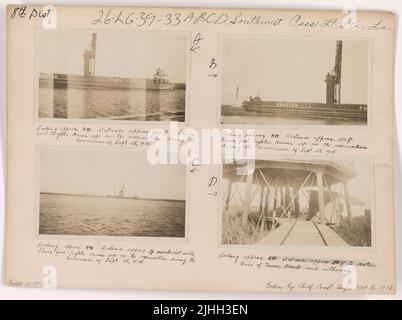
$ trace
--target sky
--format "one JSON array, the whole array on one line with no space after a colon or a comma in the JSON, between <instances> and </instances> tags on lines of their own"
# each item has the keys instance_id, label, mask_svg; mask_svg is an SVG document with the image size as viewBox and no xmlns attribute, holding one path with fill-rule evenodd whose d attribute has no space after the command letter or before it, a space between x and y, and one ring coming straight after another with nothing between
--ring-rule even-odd
<instances>
[{"instance_id":1,"label":"sky","mask_svg":"<svg viewBox=\"0 0 402 320\"><path fill-rule=\"evenodd\" d=\"M102 30L97 32L96 64L95 71L96 75L128 77L143 77L152 78L158 66L165 70L171 82L185 82L186 76L187 37L183 34L165 33L149 31L114 31ZM37 34L38 65L39 72L52 73L83 74L83 54L85 49L89 48L92 35L91 31L74 30L40 31Z\"/></svg>"},{"instance_id":2,"label":"sky","mask_svg":"<svg viewBox=\"0 0 402 320\"><path fill-rule=\"evenodd\" d=\"M152 165L147 161L146 152L90 149L57 149L42 149L40 167L40 192L79 194L86 193L93 195L112 195L119 192L123 183L125 183L125 196L136 196L140 197L185 200L185 189L186 173L185 166L180 164L174 165Z\"/></svg>"},{"instance_id":3,"label":"sky","mask_svg":"<svg viewBox=\"0 0 402 320\"><path fill-rule=\"evenodd\" d=\"M352 196L362 201L366 204L367 208L372 208L373 204L372 198L372 194L374 171L373 173L374 167L372 161L367 159L361 159L356 161L346 160L341 161L348 166L353 166L356 176L348 180L348 188L350 196ZM244 197L245 189L245 184L243 179L243 183L237 185L238 189L242 194L242 197ZM252 202L252 206L259 206L259 198L257 195ZM235 194L236 198L233 203L242 203L242 202L237 193ZM229 181L225 179L224 186L226 189ZM335 189L336 193L340 190L338 185ZM256 189L255 185L252 192Z\"/></svg>"},{"instance_id":4,"label":"sky","mask_svg":"<svg viewBox=\"0 0 402 320\"><path fill-rule=\"evenodd\" d=\"M348 185L350 195L354 196L364 202L370 207L372 194L370 189L373 187L374 167L372 161L368 160L361 160L356 163L355 167L356 177L349 180Z\"/></svg>"},{"instance_id":5,"label":"sky","mask_svg":"<svg viewBox=\"0 0 402 320\"><path fill-rule=\"evenodd\" d=\"M240 101L244 101L250 96L260 95L262 100L309 102L325 102L326 96L326 85L324 81L327 73L333 70L335 62L336 39L332 40L289 38L278 38L257 37L253 38L224 38L222 53L222 104L233 104L235 100L236 86L239 85L239 95ZM364 40L344 41L343 40L343 50L341 99L342 103L354 103L367 104L368 70L368 56L369 42Z\"/></svg>"}]
</instances>

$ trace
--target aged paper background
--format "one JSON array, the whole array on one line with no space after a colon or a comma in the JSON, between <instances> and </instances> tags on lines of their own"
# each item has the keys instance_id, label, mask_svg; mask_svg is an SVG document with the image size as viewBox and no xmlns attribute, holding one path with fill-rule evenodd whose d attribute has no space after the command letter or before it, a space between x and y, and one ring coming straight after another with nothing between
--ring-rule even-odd
<instances>
[{"instance_id":1,"label":"aged paper background","mask_svg":"<svg viewBox=\"0 0 402 320\"><path fill-rule=\"evenodd\" d=\"M99 17L99 8L77 8L57 7L58 17L57 28L102 28L127 30L163 30L192 32L191 40L200 32L203 39L198 50L191 52L191 75L188 91L190 102L186 125L196 129L219 127L217 121L219 76L215 78L208 76L211 58L218 57L218 34L270 34L286 36L355 37L372 39L373 45L371 126L363 128L348 128L347 134L360 143L368 146L367 151L355 153L342 151L337 156L372 156L375 162L375 246L370 250L318 250L314 248L297 249L284 247L264 249L244 248L222 248L217 240L220 207L218 197L211 197L207 181L213 176L220 178L220 165L205 165L195 174L188 174L187 200L189 204L186 243L126 240L118 241L106 239L75 239L40 238L37 231L36 192L36 174L37 170L36 151L39 145L72 145L71 141L59 142L50 137L35 139L36 128L43 123L34 120L34 83L33 79L35 67L34 46L34 27L41 27L41 20L8 19L7 65L8 103L7 126L7 195L6 280L12 286L40 286L43 279L43 267L49 265L56 266L59 287L129 288L173 290L200 290L280 292L344 292L336 288L342 281L344 275L339 273L290 270L252 270L217 257L225 252L235 256L258 255L281 256L304 258L367 261L375 265L375 269L358 268L360 289L354 293L393 293L395 283L393 195L393 155L392 151L393 123L393 16L389 13L361 12L357 16L360 24L366 26L365 30L343 30L287 26L271 27L240 25L191 24L181 23L175 26L158 23L140 26L112 24L92 26L91 22ZM37 253L40 242L62 246L134 248L193 251L196 261L182 265L152 262L142 265L127 265L108 263L97 265ZM300 13L305 20L342 18L342 14L336 12L241 10L245 16L257 14L288 19ZM271 128L258 128L258 132L269 134L274 131L315 135L318 131L332 136L345 135L345 128L338 127L301 128ZM198 15L205 10L141 8L145 12L152 12L159 16L179 12L185 17L193 11ZM96 127L100 124L82 123L76 122L50 123L57 126ZM217 9L217 16L224 13L234 17L240 10ZM380 21L386 26L386 30L368 29ZM134 125L111 123L107 126L130 128ZM136 128L150 129L154 124L136 124ZM260 151L262 159L272 155ZM291 154L271 154L286 158ZM122 12L130 13L133 8L124 8ZM118 13L121 8L110 8ZM13 11L10 6L8 16Z\"/></svg>"}]
</instances>

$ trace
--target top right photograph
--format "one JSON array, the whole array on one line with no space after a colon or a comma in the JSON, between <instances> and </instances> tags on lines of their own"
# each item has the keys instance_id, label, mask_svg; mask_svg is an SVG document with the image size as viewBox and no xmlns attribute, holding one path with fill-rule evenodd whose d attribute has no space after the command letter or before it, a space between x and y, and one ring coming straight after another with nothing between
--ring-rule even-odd
<instances>
[{"instance_id":1,"label":"top right photograph","mask_svg":"<svg viewBox=\"0 0 402 320\"><path fill-rule=\"evenodd\" d=\"M315 125L364 126L368 125L369 103L369 52L370 44L368 40L297 38L280 38L262 37L224 36L221 40L221 116L219 121L223 124L286 125Z\"/></svg>"}]
</instances>

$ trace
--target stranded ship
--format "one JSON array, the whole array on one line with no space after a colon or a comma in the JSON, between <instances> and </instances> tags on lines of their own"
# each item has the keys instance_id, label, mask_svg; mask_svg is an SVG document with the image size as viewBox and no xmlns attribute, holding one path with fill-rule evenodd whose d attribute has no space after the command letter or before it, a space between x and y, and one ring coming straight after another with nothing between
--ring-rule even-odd
<instances>
[{"instance_id":1,"label":"stranded ship","mask_svg":"<svg viewBox=\"0 0 402 320\"><path fill-rule=\"evenodd\" d=\"M243 102L242 106L246 111L281 117L291 117L311 119L329 119L344 120L367 121L367 105L359 104L348 104L330 105L323 103L295 102L263 101L257 95L256 97L250 97L249 100Z\"/></svg>"},{"instance_id":2,"label":"stranded ship","mask_svg":"<svg viewBox=\"0 0 402 320\"><path fill-rule=\"evenodd\" d=\"M345 104L341 103L341 81L342 59L342 41L338 40L336 44L335 65L332 71L327 73L325 80L326 84L326 103L308 102L292 102L270 101L264 101L259 96L251 97L242 103L242 108L249 112L262 113L268 115L275 116L317 119L326 119L367 121L367 111L368 109L366 104Z\"/></svg>"},{"instance_id":3,"label":"stranded ship","mask_svg":"<svg viewBox=\"0 0 402 320\"><path fill-rule=\"evenodd\" d=\"M173 83L169 81L168 76L162 68L157 68L152 78L130 78L110 76L101 76L95 75L95 69L96 47L97 35L93 32L90 47L84 51L83 56L84 60L83 75L76 75L56 73L39 73L39 86L42 87L67 88L82 88L105 89L130 89L153 90L162 90L185 89L185 83Z\"/></svg>"}]
</instances>

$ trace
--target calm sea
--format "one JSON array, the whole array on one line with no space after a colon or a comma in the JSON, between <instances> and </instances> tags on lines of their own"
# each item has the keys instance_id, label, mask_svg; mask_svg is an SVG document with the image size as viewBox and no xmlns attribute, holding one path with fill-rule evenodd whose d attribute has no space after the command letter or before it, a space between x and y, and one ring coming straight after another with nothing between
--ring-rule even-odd
<instances>
[{"instance_id":1,"label":"calm sea","mask_svg":"<svg viewBox=\"0 0 402 320\"><path fill-rule=\"evenodd\" d=\"M39 87L39 118L55 118L88 119L101 118L110 119L156 121L161 120L184 121L185 103L185 90L140 90L100 89L66 88Z\"/></svg>"},{"instance_id":2,"label":"calm sea","mask_svg":"<svg viewBox=\"0 0 402 320\"><path fill-rule=\"evenodd\" d=\"M133 236L156 237L184 237L185 233L185 201L165 201L130 199L123 199L103 197L78 196L40 193L40 234L65 235L83 235L88 236L92 235L103 236Z\"/></svg>"}]
</instances>

